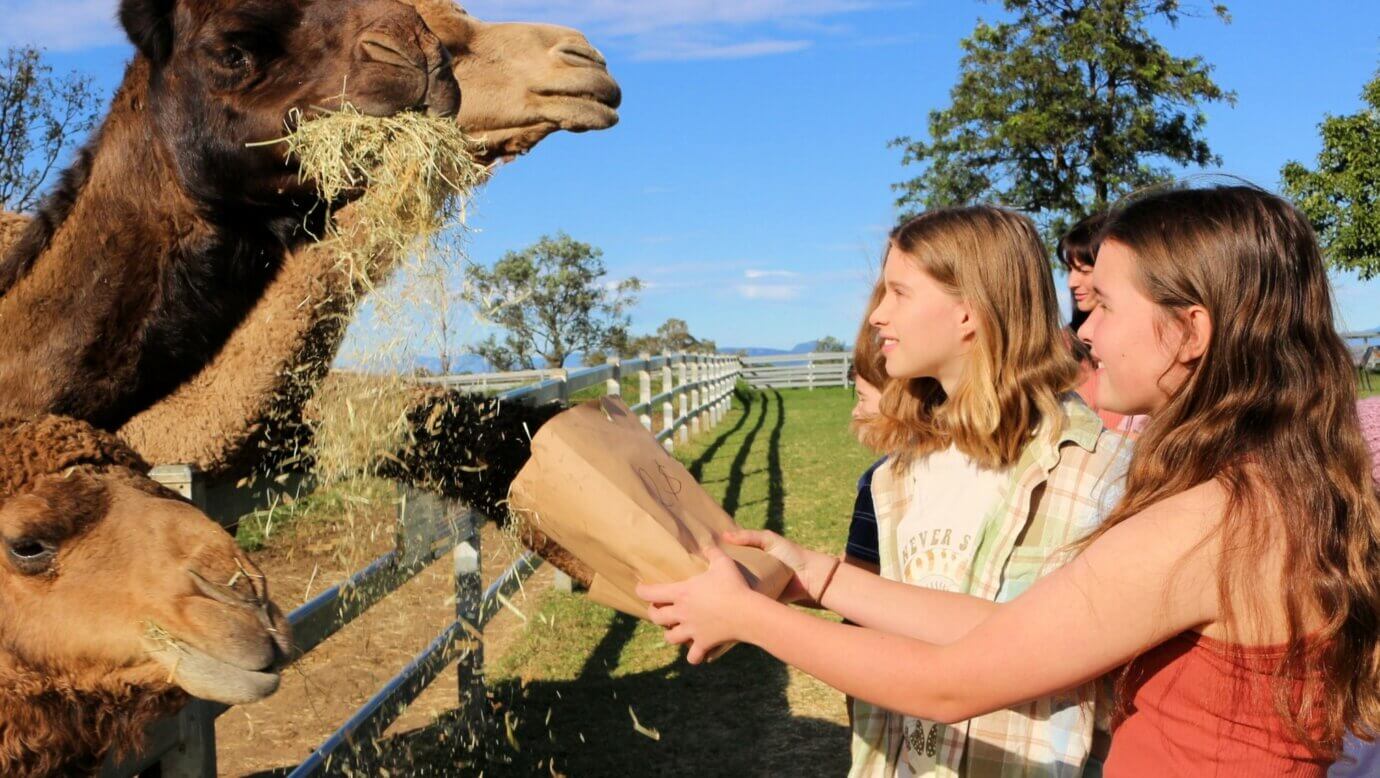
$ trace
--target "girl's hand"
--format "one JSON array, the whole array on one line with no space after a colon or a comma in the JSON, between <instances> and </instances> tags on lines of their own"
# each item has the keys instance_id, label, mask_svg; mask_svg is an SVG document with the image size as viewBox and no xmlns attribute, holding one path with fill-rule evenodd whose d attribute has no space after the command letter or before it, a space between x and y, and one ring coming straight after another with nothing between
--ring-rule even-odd
<instances>
[{"instance_id":1,"label":"girl's hand","mask_svg":"<svg viewBox=\"0 0 1380 778\"><path fill-rule=\"evenodd\" d=\"M771 531L738 529L723 533L722 538L727 542L737 545L757 548L772 556L794 572L794 577L780 597L780 601L789 604L801 604L813 607L821 607L820 600L831 573L839 562L838 558L807 549Z\"/></svg>"},{"instance_id":2,"label":"girl's hand","mask_svg":"<svg viewBox=\"0 0 1380 778\"><path fill-rule=\"evenodd\" d=\"M716 647L726 642L741 639L741 624L752 604L751 600L761 598L747 584L736 563L717 547L709 547L704 551L710 567L704 573L681 582L661 585L639 584L636 589L637 595L650 603L648 610L650 621L666 629L665 638L669 644L690 644L687 659L692 664L699 664Z\"/></svg>"}]
</instances>

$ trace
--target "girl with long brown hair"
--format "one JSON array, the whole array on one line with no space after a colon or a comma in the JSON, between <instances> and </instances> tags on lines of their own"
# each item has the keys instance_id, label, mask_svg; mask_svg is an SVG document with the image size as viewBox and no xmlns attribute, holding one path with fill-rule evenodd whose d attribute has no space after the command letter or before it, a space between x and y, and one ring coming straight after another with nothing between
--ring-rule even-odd
<instances>
[{"instance_id":1,"label":"girl with long brown hair","mask_svg":"<svg viewBox=\"0 0 1380 778\"><path fill-rule=\"evenodd\" d=\"M848 639L894 639L901 635L944 644L967 629L933 617L953 600L962 605L969 595L987 605L1016 598L1048 568L1053 553L1090 531L1101 516L1102 474L1122 466L1123 440L1105 431L1095 415L1071 393L1079 371L1061 323L1051 269L1036 227L1028 218L1000 207L978 206L931 211L902 225L892 235L883 270L883 285L863 335L879 339L888 378L879 416L867 425L868 441L889 458L872 476L880 577L849 566L826 569L818 580L806 564L792 598L814 601L869 629L846 628ZM1097 734L1098 688L1086 682L1057 694L1034 695L965 720L922 714L867 694L853 708L855 774L913 777L1042 772L1076 775L1101 755L1106 741ZM848 650L866 651L874 675L916 670L898 644L859 644ZM738 537L808 563L819 559L773 535ZM837 627L815 619L797 624L791 642L811 644ZM850 661L859 668L870 664L858 653Z\"/></svg>"},{"instance_id":2,"label":"girl with long brown hair","mask_svg":"<svg viewBox=\"0 0 1380 778\"><path fill-rule=\"evenodd\" d=\"M1084 328L1104 369L1099 396L1113 410L1151 415L1131 461L1124 494L1107 520L1076 547L1076 557L1008 603L918 590L910 617L928 623L931 635L830 625L751 593L733 564L714 548L707 573L688 581L642 589L671 641L690 643L691 662L725 639L749 641L857 697L915 716L954 721L1075 686L1108 673L1118 680L1118 705L1106 775L1323 775L1348 731L1370 740L1380 726L1380 504L1355 412L1356 388L1345 346L1334 330L1330 290L1315 238L1307 221L1286 201L1248 186L1166 190L1136 199L1113 213L1105 229L1094 274L1099 306ZM831 563L774 536L743 532L726 540L764 546L797 569L798 585L843 613L854 609L842 570L830 577Z\"/></svg>"}]
</instances>

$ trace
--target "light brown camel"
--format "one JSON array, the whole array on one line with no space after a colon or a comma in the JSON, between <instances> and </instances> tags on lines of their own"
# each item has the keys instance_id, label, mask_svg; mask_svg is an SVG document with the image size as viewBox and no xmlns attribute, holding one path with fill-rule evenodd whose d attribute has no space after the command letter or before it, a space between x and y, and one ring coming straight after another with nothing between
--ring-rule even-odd
<instances>
[{"instance_id":1,"label":"light brown camel","mask_svg":"<svg viewBox=\"0 0 1380 778\"><path fill-rule=\"evenodd\" d=\"M239 478L260 459L263 449L281 443L329 367L359 300L359 292L337 268L334 254L315 245L288 255L281 271L242 325L233 332L211 365L162 400L135 416L120 428L120 435L151 461L189 463L214 477ZM490 24L479 21L449 0L415 0L416 8L449 51L465 96L458 120L465 130L486 143L489 161L524 153L553 131L600 130L617 123L620 92L597 50L576 30L546 25L515 23ZM386 273L389 263L376 263Z\"/></svg>"},{"instance_id":2,"label":"light brown camel","mask_svg":"<svg viewBox=\"0 0 1380 778\"><path fill-rule=\"evenodd\" d=\"M111 749L128 753L137 746L146 725L177 710L190 695L231 704L254 702L277 690L277 667L290 651L286 622L270 600L263 577L217 524L146 476L147 464L115 437L76 420L47 415L36 419L0 419L0 776L70 775L93 772Z\"/></svg>"},{"instance_id":3,"label":"light brown camel","mask_svg":"<svg viewBox=\"0 0 1380 778\"><path fill-rule=\"evenodd\" d=\"M0 262L0 414L50 412L73 416L112 430L174 389L210 361L278 273L284 256L320 233L326 208L278 149L247 144L280 136L294 108L310 113L344 99L366 114L385 115L412 109L453 116L460 100L447 53L413 8L393 0L277 0L122 0L119 19L138 50L103 124Z\"/></svg>"}]
</instances>

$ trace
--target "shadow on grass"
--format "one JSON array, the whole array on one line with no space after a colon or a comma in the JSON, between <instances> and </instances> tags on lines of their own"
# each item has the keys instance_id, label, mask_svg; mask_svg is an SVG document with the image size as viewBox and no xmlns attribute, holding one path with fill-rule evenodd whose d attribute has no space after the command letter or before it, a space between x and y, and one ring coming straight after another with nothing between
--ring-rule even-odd
<instances>
[{"instance_id":1,"label":"shadow on grass","mask_svg":"<svg viewBox=\"0 0 1380 778\"><path fill-rule=\"evenodd\" d=\"M712 460L722 446L743 427L750 413L753 401L753 394L739 386L734 388L734 396L743 407L744 411L731 428L721 433L687 468L696 481L703 483L702 472L705 465Z\"/></svg>"},{"instance_id":2,"label":"shadow on grass","mask_svg":"<svg viewBox=\"0 0 1380 778\"><path fill-rule=\"evenodd\" d=\"M781 435L785 424L786 414L783 399L779 391L772 390L778 413L769 440L767 455L768 485L768 502L764 528L781 534L785 533L784 523L785 517L785 493L784 474L781 462Z\"/></svg>"},{"instance_id":3,"label":"shadow on grass","mask_svg":"<svg viewBox=\"0 0 1380 778\"><path fill-rule=\"evenodd\" d=\"M841 775L848 770L848 732L843 726L827 720L790 716L786 697L787 671L778 661L752 646L738 646L714 664L692 668L682 660L657 670L623 676L582 677L573 681L507 682L491 690L494 719L480 749L466 748L455 715L449 714L428 727L399 735L389 741L384 765L392 775L589 776L624 775L692 776ZM644 731L634 727L634 716ZM475 758L483 750L488 758Z\"/></svg>"}]
</instances>

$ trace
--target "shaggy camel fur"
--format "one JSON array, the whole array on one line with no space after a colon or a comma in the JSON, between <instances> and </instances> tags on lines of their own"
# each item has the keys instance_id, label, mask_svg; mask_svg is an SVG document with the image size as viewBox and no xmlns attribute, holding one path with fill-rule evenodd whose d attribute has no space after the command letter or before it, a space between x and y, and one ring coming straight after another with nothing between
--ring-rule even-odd
<instances>
[{"instance_id":1,"label":"shaggy camel fur","mask_svg":"<svg viewBox=\"0 0 1380 778\"><path fill-rule=\"evenodd\" d=\"M310 181L303 182L278 149L245 145L280 136L293 108L310 111L345 99L365 113L380 115L416 108L453 116L460 98L444 49L413 9L394 0L284 0L267 4L257 0L122 0L119 18L139 51L114 99L110 114L0 264L0 412L20 415L47 412L74 416L112 430L177 387L211 360L279 272L284 255L318 235L323 208Z\"/></svg>"},{"instance_id":2,"label":"shaggy camel fur","mask_svg":"<svg viewBox=\"0 0 1380 778\"><path fill-rule=\"evenodd\" d=\"M147 478L144 461L114 436L67 417L48 416L31 419L0 419L0 652L0 776L68 775L95 771L108 751L136 748L145 725L178 709L189 694L233 704L261 699L276 690L279 677L274 669L290 650L285 620L269 600L262 576L221 528L173 493Z\"/></svg>"},{"instance_id":3,"label":"shaggy camel fur","mask_svg":"<svg viewBox=\"0 0 1380 778\"><path fill-rule=\"evenodd\" d=\"M150 461L190 463L213 477L239 478L259 462L264 450L280 447L295 434L295 423L329 367L359 301L360 288L336 268L335 256L326 248L313 246L288 254L279 274L243 323L231 336L212 364L166 398L132 418L119 433ZM466 95L458 119L466 131L487 142L490 158L522 154L554 130L599 130L617 123L620 92L598 53L578 31L546 25L482 23L448 0L414 0L418 11L452 54L454 70ZM376 263L386 273L389 263ZM351 218L347 207L340 219Z\"/></svg>"}]
</instances>

